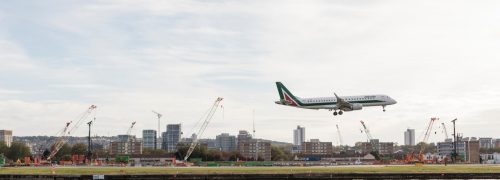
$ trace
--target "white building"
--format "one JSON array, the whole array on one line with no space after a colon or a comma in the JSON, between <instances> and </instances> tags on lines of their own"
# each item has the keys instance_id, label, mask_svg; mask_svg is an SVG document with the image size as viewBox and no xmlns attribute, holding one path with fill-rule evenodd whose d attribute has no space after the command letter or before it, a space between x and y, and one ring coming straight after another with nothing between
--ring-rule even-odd
<instances>
[{"instance_id":1,"label":"white building","mask_svg":"<svg viewBox=\"0 0 500 180\"><path fill-rule=\"evenodd\" d=\"M413 129L407 129L404 133L404 143L405 145L409 145L414 146L415 144L415 130Z\"/></svg>"},{"instance_id":2,"label":"white building","mask_svg":"<svg viewBox=\"0 0 500 180\"><path fill-rule=\"evenodd\" d=\"M294 135L294 145L298 146L302 145L303 142L305 142L305 127L298 126L296 127L298 128L293 131Z\"/></svg>"}]
</instances>

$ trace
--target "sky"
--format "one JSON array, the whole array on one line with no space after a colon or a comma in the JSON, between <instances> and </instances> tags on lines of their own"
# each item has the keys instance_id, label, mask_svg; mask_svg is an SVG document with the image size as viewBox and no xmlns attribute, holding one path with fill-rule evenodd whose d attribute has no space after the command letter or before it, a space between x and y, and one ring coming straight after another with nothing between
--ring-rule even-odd
<instances>
[{"instance_id":1,"label":"sky","mask_svg":"<svg viewBox=\"0 0 500 180\"><path fill-rule=\"evenodd\" d=\"M366 123L374 138L400 144L404 142L403 133L408 128L415 129L418 143L431 117L440 117L430 137L431 142L443 140L445 135L440 124L445 123L449 135L452 129L451 119L458 118L456 129L465 136L500 138L498 131L500 124L500 56L500 1L417 0L375 1L347 1L343 0L323 1L194 1L188 0L168 1L95 1L91 0L79 1L12 1L0 1L0 129L12 129L15 136L54 135L69 121L73 120L93 104L97 105L93 134L107 136L125 134L131 122L138 121L132 133L140 137L143 129L157 129L157 119L152 110L162 113L162 132L168 123L181 123L185 138L197 130L195 125L218 97L224 97L223 108L219 108L202 138L212 138L221 133L237 134L239 130L252 131L254 117L256 137L293 143L293 129L300 125L306 127L306 138L339 143L335 124L339 125L344 145L367 140L361 130L360 119ZM341 95L387 94L399 102L383 112L381 107L371 107L334 117L330 111L298 109L274 104L278 97L275 81L281 81L298 97L319 97ZM87 128L83 125L71 134L85 137Z\"/></svg>"}]
</instances>

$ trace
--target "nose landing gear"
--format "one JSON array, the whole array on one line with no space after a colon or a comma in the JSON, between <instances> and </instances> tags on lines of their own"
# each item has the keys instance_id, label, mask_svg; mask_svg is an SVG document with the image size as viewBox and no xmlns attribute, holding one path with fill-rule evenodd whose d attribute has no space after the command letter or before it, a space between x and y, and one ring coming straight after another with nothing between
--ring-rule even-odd
<instances>
[{"instance_id":1,"label":"nose landing gear","mask_svg":"<svg viewBox=\"0 0 500 180\"><path fill-rule=\"evenodd\" d=\"M386 112L385 106L381 106L383 107L383 112Z\"/></svg>"}]
</instances>

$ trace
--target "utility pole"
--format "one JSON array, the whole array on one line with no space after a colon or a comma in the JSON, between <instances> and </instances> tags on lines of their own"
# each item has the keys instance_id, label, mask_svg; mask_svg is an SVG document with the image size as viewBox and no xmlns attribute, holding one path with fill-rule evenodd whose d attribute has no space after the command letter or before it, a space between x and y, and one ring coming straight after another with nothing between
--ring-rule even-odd
<instances>
[{"instance_id":1,"label":"utility pole","mask_svg":"<svg viewBox=\"0 0 500 180\"><path fill-rule=\"evenodd\" d=\"M252 113L252 117L253 133L253 138L257 139L256 140L256 148L255 161L258 161L259 153L259 142L257 138L256 137L255 131L256 133L255 126L255 111L253 108Z\"/></svg>"},{"instance_id":2,"label":"utility pole","mask_svg":"<svg viewBox=\"0 0 500 180\"><path fill-rule=\"evenodd\" d=\"M88 148L86 156L86 158L91 165L92 155L92 150L91 135L91 126L93 121L90 121L86 124L89 126L88 137ZM95 118L94 119L95 121Z\"/></svg>"},{"instance_id":3,"label":"utility pole","mask_svg":"<svg viewBox=\"0 0 500 180\"><path fill-rule=\"evenodd\" d=\"M455 122L456 122L457 118L456 118L450 122L454 123L453 124L453 133L454 143L453 141L454 145L454 150L452 155L452 159L453 163L456 163L456 158L458 154L457 153L457 138Z\"/></svg>"}]
</instances>

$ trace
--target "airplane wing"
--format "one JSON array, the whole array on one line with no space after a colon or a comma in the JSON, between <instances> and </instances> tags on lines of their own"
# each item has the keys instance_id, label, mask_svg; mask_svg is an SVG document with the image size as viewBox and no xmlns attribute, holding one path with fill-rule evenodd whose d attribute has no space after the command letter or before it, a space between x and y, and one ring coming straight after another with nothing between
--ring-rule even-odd
<instances>
[{"instance_id":1,"label":"airplane wing","mask_svg":"<svg viewBox=\"0 0 500 180\"><path fill-rule=\"evenodd\" d=\"M348 108L351 107L351 104L338 96L335 92L334 94L337 100L337 107L340 109Z\"/></svg>"}]
</instances>

